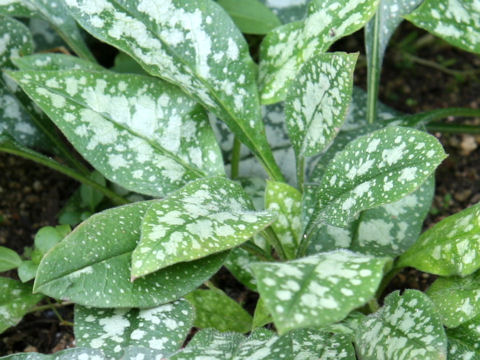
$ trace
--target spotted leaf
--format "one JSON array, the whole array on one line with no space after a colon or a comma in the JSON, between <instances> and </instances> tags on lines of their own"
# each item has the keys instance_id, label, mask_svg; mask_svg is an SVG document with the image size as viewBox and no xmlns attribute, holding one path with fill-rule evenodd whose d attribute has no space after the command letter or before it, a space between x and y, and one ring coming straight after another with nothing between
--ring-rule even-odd
<instances>
[{"instance_id":1,"label":"spotted leaf","mask_svg":"<svg viewBox=\"0 0 480 360\"><path fill-rule=\"evenodd\" d=\"M289 135L297 156L304 157L315 155L325 149L335 136L345 120L346 113L351 99L353 80L353 72L358 54L334 53L329 53L316 56L308 61L301 67L295 80L293 80L285 102L285 111Z\"/></svg>"},{"instance_id":2,"label":"spotted leaf","mask_svg":"<svg viewBox=\"0 0 480 360\"><path fill-rule=\"evenodd\" d=\"M5 15L15 17L30 17L35 15L35 9L28 3L22 0L3 0L0 4L0 15Z\"/></svg>"},{"instance_id":3,"label":"spotted leaf","mask_svg":"<svg viewBox=\"0 0 480 360\"><path fill-rule=\"evenodd\" d=\"M106 69L97 64L75 56L53 53L39 53L14 59L13 62L20 70L28 71L29 70L45 71L66 70L79 70L102 71Z\"/></svg>"},{"instance_id":4,"label":"spotted leaf","mask_svg":"<svg viewBox=\"0 0 480 360\"><path fill-rule=\"evenodd\" d=\"M75 337L77 346L102 350L108 359L124 359L123 351L130 346L143 347L159 351L165 356L176 351L181 347L193 324L194 310L186 300L179 300L175 302L144 310L134 309L103 309L75 306Z\"/></svg>"},{"instance_id":5,"label":"spotted leaf","mask_svg":"<svg viewBox=\"0 0 480 360\"><path fill-rule=\"evenodd\" d=\"M290 332L286 335L291 337L292 341L292 345L295 350L296 359L344 360L356 360L355 351L352 342L348 336L343 334L332 334L321 330L305 329L301 329Z\"/></svg>"},{"instance_id":6,"label":"spotted leaf","mask_svg":"<svg viewBox=\"0 0 480 360\"><path fill-rule=\"evenodd\" d=\"M238 246L269 225L274 220L274 216L267 212L254 212L252 204L240 186L224 178L217 177L198 180L189 184L164 200L153 204L146 213L142 225L142 234L140 242L133 253L132 260L132 276L137 277L145 275L178 262L189 261Z\"/></svg>"},{"instance_id":7,"label":"spotted leaf","mask_svg":"<svg viewBox=\"0 0 480 360\"><path fill-rule=\"evenodd\" d=\"M273 30L264 38L260 51L260 62L259 77L262 103L273 103L283 100L291 83L298 75L300 69L304 63L324 52L337 40L358 30L368 21L375 11L379 0L357 0L353 1L345 0L315 0L310 2L307 16L305 20L284 25Z\"/></svg>"},{"instance_id":8,"label":"spotted leaf","mask_svg":"<svg viewBox=\"0 0 480 360\"><path fill-rule=\"evenodd\" d=\"M431 228L423 233L415 244L411 247L399 258L398 266L411 266L423 271L444 276L451 276L455 275L464 276L471 274L480 268L480 257L478 256L480 249L480 204L477 204L456 214L447 217Z\"/></svg>"},{"instance_id":9,"label":"spotted leaf","mask_svg":"<svg viewBox=\"0 0 480 360\"><path fill-rule=\"evenodd\" d=\"M476 317L466 322L455 328L451 329L447 329L447 334L449 339L450 347L450 353L452 353L453 345L461 346L462 349L466 348L468 353L471 357L463 358L459 356L457 357L453 357L453 359L475 359L480 358L480 343L478 340L480 337L480 315L477 315Z\"/></svg>"},{"instance_id":10,"label":"spotted leaf","mask_svg":"<svg viewBox=\"0 0 480 360\"><path fill-rule=\"evenodd\" d=\"M219 150L203 109L174 86L153 78L130 74L126 75L107 72L90 72L83 70L45 72L27 71L13 72L11 75L62 131L81 154L104 176L130 190L154 196L162 196L199 177L223 173L223 164Z\"/></svg>"},{"instance_id":11,"label":"spotted leaf","mask_svg":"<svg viewBox=\"0 0 480 360\"><path fill-rule=\"evenodd\" d=\"M93 349L85 348L71 348L66 350L60 351L53 354L27 353L21 353L15 354L0 358L0 359L5 360L103 360L105 359L104 355L101 351Z\"/></svg>"},{"instance_id":12,"label":"spotted leaf","mask_svg":"<svg viewBox=\"0 0 480 360\"><path fill-rule=\"evenodd\" d=\"M252 327L252 316L245 310L234 300L219 289L212 288L207 290L199 289L187 294L185 297L193 306L195 310L195 317L194 326L198 328L213 328L223 332L232 331L243 333L251 331Z\"/></svg>"},{"instance_id":13,"label":"spotted leaf","mask_svg":"<svg viewBox=\"0 0 480 360\"><path fill-rule=\"evenodd\" d=\"M464 278L455 277L443 278L439 278L427 289L427 294L432 300L435 305L444 325L448 327L456 327L480 314L480 304L478 300L480 299L480 273L476 273L472 275Z\"/></svg>"},{"instance_id":14,"label":"spotted leaf","mask_svg":"<svg viewBox=\"0 0 480 360\"><path fill-rule=\"evenodd\" d=\"M310 0L259 0L262 2L274 12L283 23L287 23L295 21L301 20L305 17L307 10L307 4Z\"/></svg>"},{"instance_id":15,"label":"spotted leaf","mask_svg":"<svg viewBox=\"0 0 480 360\"><path fill-rule=\"evenodd\" d=\"M225 252L193 262L177 264L168 268L132 282L130 274L131 262L131 255L139 240L141 222L146 210L157 202L140 202L107 210L94 215L75 228L67 237L48 252L43 258L39 266L34 286L35 292L41 292L55 298L68 299L80 305L99 307L136 307L143 308L157 306L177 299L199 286L218 270L226 257Z\"/></svg>"},{"instance_id":16,"label":"spotted leaf","mask_svg":"<svg viewBox=\"0 0 480 360\"><path fill-rule=\"evenodd\" d=\"M274 182L267 182L267 186L265 192L265 207L272 212L277 214L277 220L271 225L276 233L280 241L282 247L288 259L294 259L302 234L301 207L301 201L302 195L298 190L284 183Z\"/></svg>"},{"instance_id":17,"label":"spotted leaf","mask_svg":"<svg viewBox=\"0 0 480 360\"><path fill-rule=\"evenodd\" d=\"M385 298L384 305L379 311L368 316L362 323L357 331L355 342L360 359L365 360L375 360L382 358L386 360L407 359L447 359L447 339L444 329L431 301L425 294L415 290L406 290L401 297L398 291L392 293Z\"/></svg>"},{"instance_id":18,"label":"spotted leaf","mask_svg":"<svg viewBox=\"0 0 480 360\"><path fill-rule=\"evenodd\" d=\"M37 294L32 294L32 286L9 278L0 277L0 333L4 332L8 328L17 324L22 318L28 312L43 298L43 295Z\"/></svg>"},{"instance_id":19,"label":"spotted leaf","mask_svg":"<svg viewBox=\"0 0 480 360\"><path fill-rule=\"evenodd\" d=\"M246 250L238 247L230 251L224 265L232 274L237 280L250 289L257 292L256 282L251 269L249 265L254 262L257 262L259 259L254 255L250 253Z\"/></svg>"},{"instance_id":20,"label":"spotted leaf","mask_svg":"<svg viewBox=\"0 0 480 360\"><path fill-rule=\"evenodd\" d=\"M473 344L467 343L462 340L448 336L448 360L480 360L480 352Z\"/></svg>"},{"instance_id":21,"label":"spotted leaf","mask_svg":"<svg viewBox=\"0 0 480 360\"><path fill-rule=\"evenodd\" d=\"M441 145L436 138L428 134L417 130L391 126L374 132L356 139L348 144L341 152L337 153L325 170L320 185L317 189L315 209L306 234L311 233L317 225L323 222L334 226L345 227L357 216L360 211L396 201L417 189L446 157Z\"/></svg>"},{"instance_id":22,"label":"spotted leaf","mask_svg":"<svg viewBox=\"0 0 480 360\"><path fill-rule=\"evenodd\" d=\"M179 0L165 0L161 1L149 0L107 0L93 4L88 0L65 0L72 14L81 25L94 36L118 48L134 58L151 74L165 79L179 86L194 97L226 123L245 145L251 149L263 162L271 175L281 178L265 136L265 132L261 118L254 63L250 56L247 44L241 33L230 18L218 4L210 0L192 0L187 2Z\"/></svg>"},{"instance_id":23,"label":"spotted leaf","mask_svg":"<svg viewBox=\"0 0 480 360\"><path fill-rule=\"evenodd\" d=\"M284 333L292 329L303 327L318 327L327 325L343 319L347 316L350 311L366 303L374 294L381 280L383 268L389 263L389 258L376 258L343 250L333 252L323 253L283 263L258 263L252 265L260 294L272 316L275 324L280 333Z\"/></svg>"},{"instance_id":24,"label":"spotted leaf","mask_svg":"<svg viewBox=\"0 0 480 360\"><path fill-rule=\"evenodd\" d=\"M480 4L478 0L467 1L455 0L425 0L421 6L411 14L405 17L416 25L442 38L450 43L467 51L480 53L480 34L478 30L480 27Z\"/></svg>"}]
</instances>

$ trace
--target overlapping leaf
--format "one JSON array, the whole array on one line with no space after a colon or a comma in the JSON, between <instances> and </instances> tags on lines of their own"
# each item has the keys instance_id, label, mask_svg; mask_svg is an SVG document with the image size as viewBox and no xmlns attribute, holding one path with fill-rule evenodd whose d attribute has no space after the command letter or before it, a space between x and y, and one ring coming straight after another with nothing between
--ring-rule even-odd
<instances>
[{"instance_id":1,"label":"overlapping leaf","mask_svg":"<svg viewBox=\"0 0 480 360\"><path fill-rule=\"evenodd\" d=\"M458 344L462 345L462 348L468 348L467 352L472 356L470 359L478 359L474 355L480 358L480 343L478 340L480 337L480 314L474 318L466 322L455 328L451 329L447 329L447 333L450 343L451 339L453 344Z\"/></svg>"},{"instance_id":2,"label":"overlapping leaf","mask_svg":"<svg viewBox=\"0 0 480 360\"><path fill-rule=\"evenodd\" d=\"M292 341L292 345L297 359L346 360L356 360L355 350L349 336L342 334L332 334L321 330L305 329L301 329L292 332L286 335L291 337Z\"/></svg>"},{"instance_id":3,"label":"overlapping leaf","mask_svg":"<svg viewBox=\"0 0 480 360\"><path fill-rule=\"evenodd\" d=\"M8 271L9 270L14 269L21 265L22 261L20 257L15 251L3 246L0 246L0 272Z\"/></svg>"},{"instance_id":4,"label":"overlapping leaf","mask_svg":"<svg viewBox=\"0 0 480 360\"><path fill-rule=\"evenodd\" d=\"M261 87L261 98L263 103L274 103L284 99L291 82L297 75L302 65L310 59L327 50L333 42L342 37L348 35L361 28L370 18L374 13L378 4L378 0L356 0L352 1L342 0L332 0L324 1L310 1L307 18L303 21L291 23L277 28L270 32L263 41L260 53L261 58L259 76Z\"/></svg>"},{"instance_id":5,"label":"overlapping leaf","mask_svg":"<svg viewBox=\"0 0 480 360\"><path fill-rule=\"evenodd\" d=\"M132 282L130 271L131 255L140 238L140 225L145 212L154 202L139 202L133 204L106 210L91 217L80 225L42 259L35 282L35 290L60 299L68 299L82 305L100 307L152 307L175 300L193 290L215 273L223 263L226 254L222 253L193 262L178 264Z\"/></svg>"},{"instance_id":6,"label":"overlapping leaf","mask_svg":"<svg viewBox=\"0 0 480 360\"><path fill-rule=\"evenodd\" d=\"M379 311L368 316L358 328L355 341L358 354L362 360L376 360L381 357L386 360L407 359L446 359L447 353L447 338L440 320L430 299L424 294L415 290L406 290L401 297L398 290L385 298L384 305Z\"/></svg>"},{"instance_id":7,"label":"overlapping leaf","mask_svg":"<svg viewBox=\"0 0 480 360\"><path fill-rule=\"evenodd\" d=\"M172 303L149 309L100 309L75 306L75 330L76 346L97 349L101 350L109 359L124 359L123 352L126 348L133 346L147 348L161 352L165 356L176 351L181 347L193 324L194 310L186 300L179 300Z\"/></svg>"},{"instance_id":8,"label":"overlapping leaf","mask_svg":"<svg viewBox=\"0 0 480 360\"><path fill-rule=\"evenodd\" d=\"M480 16L479 5L476 0L471 1L451 0L425 0L421 6L411 14L405 17L416 25L444 39L454 45L471 52L480 53L480 34L478 30L480 27Z\"/></svg>"},{"instance_id":9,"label":"overlapping leaf","mask_svg":"<svg viewBox=\"0 0 480 360\"><path fill-rule=\"evenodd\" d=\"M19 71L11 74L27 93L51 118L83 156L106 177L130 190L154 196L161 196L182 186L187 182L207 174L223 174L221 155L203 109L174 86L156 79L131 74L125 75L103 72L90 72L82 70L52 72Z\"/></svg>"},{"instance_id":10,"label":"overlapping leaf","mask_svg":"<svg viewBox=\"0 0 480 360\"><path fill-rule=\"evenodd\" d=\"M18 17L30 17L35 15L35 10L33 6L26 2L22 0L3 0L0 4L0 15L4 15Z\"/></svg>"},{"instance_id":11,"label":"overlapping leaf","mask_svg":"<svg viewBox=\"0 0 480 360\"><path fill-rule=\"evenodd\" d=\"M480 203L446 218L422 234L416 243L404 254L399 259L398 266L411 266L423 271L444 276L451 276L455 275L464 276L468 275L476 271L480 266L480 258L478 255L480 251Z\"/></svg>"},{"instance_id":12,"label":"overlapping leaf","mask_svg":"<svg viewBox=\"0 0 480 360\"><path fill-rule=\"evenodd\" d=\"M383 268L389 262L388 258L376 258L347 251L341 250L333 252L323 253L283 263L258 263L252 265L260 294L272 316L275 324L280 333L293 329L303 327L318 327L327 325L345 318L351 310L364 304L373 296L381 280Z\"/></svg>"},{"instance_id":13,"label":"overlapping leaf","mask_svg":"<svg viewBox=\"0 0 480 360\"><path fill-rule=\"evenodd\" d=\"M246 250L241 248L234 248L229 254L226 260L224 265L232 274L236 279L248 288L254 291L257 291L256 282L252 271L249 265L259 260L256 256L250 253Z\"/></svg>"},{"instance_id":14,"label":"overlapping leaf","mask_svg":"<svg viewBox=\"0 0 480 360\"><path fill-rule=\"evenodd\" d=\"M307 4L310 0L260 0L276 14L283 23L287 23L295 21L301 20L305 17L307 10Z\"/></svg>"},{"instance_id":15,"label":"overlapping leaf","mask_svg":"<svg viewBox=\"0 0 480 360\"><path fill-rule=\"evenodd\" d=\"M15 354L0 358L0 359L5 360L101 360L105 359L104 355L101 351L93 349L85 348L72 348L66 350L60 351L53 354L27 353L21 353Z\"/></svg>"},{"instance_id":16,"label":"overlapping leaf","mask_svg":"<svg viewBox=\"0 0 480 360\"><path fill-rule=\"evenodd\" d=\"M475 349L474 345L470 343L463 342L463 341L456 338L448 337L448 360L480 360L480 350Z\"/></svg>"},{"instance_id":17,"label":"overlapping leaf","mask_svg":"<svg viewBox=\"0 0 480 360\"><path fill-rule=\"evenodd\" d=\"M334 53L320 54L304 63L297 76L292 82L285 104L285 111L289 135L297 156L304 157L315 155L323 150L335 136L343 124L351 97L353 82L353 72L358 54Z\"/></svg>"},{"instance_id":18,"label":"overlapping leaf","mask_svg":"<svg viewBox=\"0 0 480 360\"><path fill-rule=\"evenodd\" d=\"M146 213L142 225L142 234L140 242L133 253L132 260L132 276L136 277L145 275L175 263L192 260L235 247L246 241L273 221L275 217L267 212L253 212L252 204L243 190L240 186L224 178L214 177L199 180L189 184L164 200L153 204Z\"/></svg>"},{"instance_id":19,"label":"overlapping leaf","mask_svg":"<svg viewBox=\"0 0 480 360\"><path fill-rule=\"evenodd\" d=\"M161 77L177 85L198 99L210 110L227 123L230 128L262 161L272 175L281 178L266 140L265 133L261 120L259 102L255 76L254 63L250 57L248 47L241 33L221 7L211 0L194 0L188 1L170 0L159 3L149 0L139 0L134 2L126 0L106 0L93 6L90 0L65 0L72 14L83 27L93 35L125 52L139 62L150 74Z\"/></svg>"},{"instance_id":20,"label":"overlapping leaf","mask_svg":"<svg viewBox=\"0 0 480 360\"><path fill-rule=\"evenodd\" d=\"M13 59L13 63L21 70L26 71L30 70L35 71L35 70L39 71L72 70L79 70L81 69L95 71L101 71L106 69L97 64L78 57L63 54L53 53L40 53Z\"/></svg>"}]
</instances>

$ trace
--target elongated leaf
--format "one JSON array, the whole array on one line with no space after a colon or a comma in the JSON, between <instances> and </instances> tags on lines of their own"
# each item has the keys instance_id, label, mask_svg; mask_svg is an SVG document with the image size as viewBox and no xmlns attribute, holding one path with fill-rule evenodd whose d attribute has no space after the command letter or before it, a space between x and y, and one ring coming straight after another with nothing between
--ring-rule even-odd
<instances>
[{"instance_id":1,"label":"elongated leaf","mask_svg":"<svg viewBox=\"0 0 480 360\"><path fill-rule=\"evenodd\" d=\"M397 290L385 298L384 305L379 311L368 316L358 329L355 341L357 350L362 360L376 360L380 357L386 360L407 359L446 359L447 353L447 338L440 320L430 299L424 294L415 290L406 290L401 297Z\"/></svg>"},{"instance_id":2,"label":"elongated leaf","mask_svg":"<svg viewBox=\"0 0 480 360\"><path fill-rule=\"evenodd\" d=\"M257 302L254 313L252 324L252 329L260 328L272 322L273 322L273 320L267 308L266 307L262 297L260 297Z\"/></svg>"},{"instance_id":3,"label":"elongated leaf","mask_svg":"<svg viewBox=\"0 0 480 360\"><path fill-rule=\"evenodd\" d=\"M32 286L20 282L15 280L3 277L0 277L0 333L4 332L8 328L17 324L22 318L28 312L43 298L43 295L37 294L32 294Z\"/></svg>"},{"instance_id":4,"label":"elongated leaf","mask_svg":"<svg viewBox=\"0 0 480 360\"><path fill-rule=\"evenodd\" d=\"M30 17L35 15L35 10L30 4L25 2L22 0L3 0L0 3L0 15L5 15L15 17Z\"/></svg>"},{"instance_id":5,"label":"elongated leaf","mask_svg":"<svg viewBox=\"0 0 480 360\"><path fill-rule=\"evenodd\" d=\"M148 0L107 0L92 7L90 0L65 0L72 14L83 27L97 38L118 48L134 58L152 75L161 77L177 85L198 99L211 111L228 124L230 128L261 160L269 170L270 175L281 178L266 140L264 128L261 120L259 102L255 76L254 64L249 55L248 47L241 33L221 7L211 0L195 0L187 1L171 0L159 2Z\"/></svg>"},{"instance_id":6,"label":"elongated leaf","mask_svg":"<svg viewBox=\"0 0 480 360\"><path fill-rule=\"evenodd\" d=\"M265 208L271 211L278 214L277 220L271 225L278 237L288 259L294 259L302 234L301 207L301 201L302 195L298 190L284 183L272 182L267 182L267 187L265 193Z\"/></svg>"},{"instance_id":7,"label":"elongated leaf","mask_svg":"<svg viewBox=\"0 0 480 360\"><path fill-rule=\"evenodd\" d=\"M106 69L97 64L77 57L63 54L49 53L40 53L13 59L13 63L21 70L27 71L32 70L54 71L55 70L68 70L73 69L77 70L81 69L95 71L101 71Z\"/></svg>"},{"instance_id":8,"label":"elongated leaf","mask_svg":"<svg viewBox=\"0 0 480 360\"><path fill-rule=\"evenodd\" d=\"M87 348L71 348L52 354L47 355L38 353L21 353L15 354L0 358L0 359L5 360L100 360L104 359L104 355L101 351Z\"/></svg>"},{"instance_id":9,"label":"elongated leaf","mask_svg":"<svg viewBox=\"0 0 480 360\"><path fill-rule=\"evenodd\" d=\"M200 289L184 296L193 306L195 310L195 317L194 326L198 328L213 328L223 332L232 331L243 333L251 331L252 327L252 316L236 302L219 289L200 290Z\"/></svg>"},{"instance_id":10,"label":"elongated leaf","mask_svg":"<svg viewBox=\"0 0 480 360\"><path fill-rule=\"evenodd\" d=\"M236 247L246 241L273 221L275 217L267 212L253 212L253 206L243 190L240 186L224 178L217 177L198 180L188 185L164 200L154 204L148 209L143 220L141 240L134 252L132 258L132 277L143 276L170 265L184 261L189 261Z\"/></svg>"},{"instance_id":11,"label":"elongated leaf","mask_svg":"<svg viewBox=\"0 0 480 360\"><path fill-rule=\"evenodd\" d=\"M258 0L218 0L217 2L221 5L232 18L235 23L242 32L246 34L255 34L262 35L267 34L270 30L282 24L277 17L272 11Z\"/></svg>"},{"instance_id":12,"label":"elongated leaf","mask_svg":"<svg viewBox=\"0 0 480 360\"><path fill-rule=\"evenodd\" d=\"M96 60L84 42L82 35L74 19L70 15L65 4L64 0L54 2L47 0L21 0L37 11L58 33L67 44L81 57L92 61Z\"/></svg>"},{"instance_id":13,"label":"elongated leaf","mask_svg":"<svg viewBox=\"0 0 480 360\"><path fill-rule=\"evenodd\" d=\"M241 248L236 248L229 252L229 255L226 260L224 265L232 274L236 279L248 288L254 291L257 291L256 282L252 271L249 265L259 260L256 256Z\"/></svg>"},{"instance_id":14,"label":"elongated leaf","mask_svg":"<svg viewBox=\"0 0 480 360\"><path fill-rule=\"evenodd\" d=\"M327 167L319 187L315 212L309 227L309 233L319 222L324 222L334 226L345 227L360 211L396 201L418 188L441 162L446 157L441 145L436 138L426 133L416 130L397 127L388 127L361 137L349 143L344 150L337 154Z\"/></svg>"},{"instance_id":15,"label":"elongated leaf","mask_svg":"<svg viewBox=\"0 0 480 360\"><path fill-rule=\"evenodd\" d=\"M444 276L451 276L455 275L464 276L468 275L476 271L480 266L480 258L478 254L480 250L480 236L479 232L480 224L480 203L446 218L422 234L416 243L404 254L399 259L398 266L411 266L423 271Z\"/></svg>"},{"instance_id":16,"label":"elongated leaf","mask_svg":"<svg viewBox=\"0 0 480 360\"><path fill-rule=\"evenodd\" d=\"M459 343L470 349L470 351L480 357L480 343L478 340L480 337L480 314L474 318L466 322L455 328L451 329L447 329L447 333L449 340L456 340L457 345Z\"/></svg>"},{"instance_id":17,"label":"elongated leaf","mask_svg":"<svg viewBox=\"0 0 480 360\"><path fill-rule=\"evenodd\" d=\"M276 14L283 23L287 23L295 21L301 20L305 17L307 10L307 4L310 0L260 0Z\"/></svg>"},{"instance_id":18,"label":"elongated leaf","mask_svg":"<svg viewBox=\"0 0 480 360\"><path fill-rule=\"evenodd\" d=\"M140 237L140 225L145 212L154 202L140 202L107 210L91 217L80 225L42 259L35 282L35 290L56 298L69 299L80 305L100 307L152 307L175 300L193 290L215 273L224 261L227 254L223 253L194 262L178 264L132 282L130 277L131 255Z\"/></svg>"},{"instance_id":19,"label":"elongated leaf","mask_svg":"<svg viewBox=\"0 0 480 360\"><path fill-rule=\"evenodd\" d=\"M361 28L375 12L379 0L356 0L352 1L344 0L330 0L326 1L320 0L310 1L307 18L303 21L292 23L276 28L266 36L261 46L260 55L261 59L259 73L262 103L268 104L284 100L291 82L295 79L302 65L320 53L325 52L336 40L352 33Z\"/></svg>"},{"instance_id":20,"label":"elongated leaf","mask_svg":"<svg viewBox=\"0 0 480 360\"><path fill-rule=\"evenodd\" d=\"M75 306L75 337L77 346L102 350L109 359L124 359L123 350L130 346L143 347L160 351L165 356L179 349L183 343L193 324L194 311L188 302L183 299L172 303L149 309L142 310L134 309L106 309L88 308L80 306Z\"/></svg>"},{"instance_id":21,"label":"elongated leaf","mask_svg":"<svg viewBox=\"0 0 480 360\"><path fill-rule=\"evenodd\" d=\"M28 26L32 34L34 40L35 48L36 52L46 51L61 47L67 48L67 44L63 40L48 22L38 17L33 17L28 19Z\"/></svg>"},{"instance_id":22,"label":"elongated leaf","mask_svg":"<svg viewBox=\"0 0 480 360\"><path fill-rule=\"evenodd\" d=\"M22 261L20 257L15 251L3 246L0 246L0 272L2 272L17 268L21 265Z\"/></svg>"},{"instance_id":23,"label":"elongated leaf","mask_svg":"<svg viewBox=\"0 0 480 360\"><path fill-rule=\"evenodd\" d=\"M257 282L259 291L264 300L265 304L273 317L275 325L280 333L284 333L292 329L303 327L318 327L330 324L345 318L351 310L364 304L373 296L381 280L383 268L388 262L389 258L376 258L347 251L341 250L333 252L319 254L284 263L258 263L252 265Z\"/></svg>"},{"instance_id":24,"label":"elongated leaf","mask_svg":"<svg viewBox=\"0 0 480 360\"><path fill-rule=\"evenodd\" d=\"M325 149L340 129L344 121L351 97L353 82L353 72L358 54L333 53L319 55L309 60L303 65L291 86L285 104L285 111L289 135L296 153L300 157L313 156Z\"/></svg>"},{"instance_id":25,"label":"elongated leaf","mask_svg":"<svg viewBox=\"0 0 480 360\"><path fill-rule=\"evenodd\" d=\"M223 173L223 166L219 150L203 109L174 86L152 78L129 74L125 75L106 72L89 72L81 70L64 71L39 73L32 71L15 72L11 74L32 99L45 111L83 156L104 176L130 190L154 196L162 196L171 191L198 177Z\"/></svg>"},{"instance_id":26,"label":"elongated leaf","mask_svg":"<svg viewBox=\"0 0 480 360\"><path fill-rule=\"evenodd\" d=\"M448 327L456 327L480 314L480 304L478 300L480 297L480 273L477 273L464 278L455 277L443 278L439 278L431 285L427 291L427 295L431 298L436 307L444 325Z\"/></svg>"},{"instance_id":27,"label":"elongated leaf","mask_svg":"<svg viewBox=\"0 0 480 360\"><path fill-rule=\"evenodd\" d=\"M475 349L475 347L471 344L466 343L461 340L454 338L448 337L448 360L480 360L480 350Z\"/></svg>"},{"instance_id":28,"label":"elongated leaf","mask_svg":"<svg viewBox=\"0 0 480 360\"><path fill-rule=\"evenodd\" d=\"M423 4L415 11L405 18L416 25L442 38L455 46L471 52L480 53L480 35L477 30L480 26L480 18L479 5L477 1L441 0L425 0Z\"/></svg>"}]
</instances>

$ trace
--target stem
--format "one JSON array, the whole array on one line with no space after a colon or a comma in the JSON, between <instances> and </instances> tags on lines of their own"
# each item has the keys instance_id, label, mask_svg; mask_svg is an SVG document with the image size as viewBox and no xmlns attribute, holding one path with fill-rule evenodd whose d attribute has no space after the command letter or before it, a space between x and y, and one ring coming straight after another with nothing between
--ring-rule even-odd
<instances>
[{"instance_id":1,"label":"stem","mask_svg":"<svg viewBox=\"0 0 480 360\"><path fill-rule=\"evenodd\" d=\"M458 70L450 69L433 61L424 59L408 53L402 53L402 56L415 63L428 67L435 69L449 75L454 76L459 76L480 74L480 69L464 70Z\"/></svg>"},{"instance_id":2,"label":"stem","mask_svg":"<svg viewBox=\"0 0 480 360\"><path fill-rule=\"evenodd\" d=\"M34 312L49 310L55 308L59 308L75 304L72 302L64 302L62 303L50 303L50 304L33 307L29 312L29 313Z\"/></svg>"},{"instance_id":3,"label":"stem","mask_svg":"<svg viewBox=\"0 0 480 360\"><path fill-rule=\"evenodd\" d=\"M436 123L426 124L426 129L431 132L438 132L456 134L480 134L480 127L471 125L452 124Z\"/></svg>"},{"instance_id":4,"label":"stem","mask_svg":"<svg viewBox=\"0 0 480 360\"><path fill-rule=\"evenodd\" d=\"M33 151L28 151L28 149L22 150L24 149L10 147L0 144L0 151L23 157L23 158L31 160L57 171L74 179L99 191L112 200L115 205L121 205L128 204L129 201L118 195L116 193L85 176L55 161Z\"/></svg>"},{"instance_id":5,"label":"stem","mask_svg":"<svg viewBox=\"0 0 480 360\"><path fill-rule=\"evenodd\" d=\"M367 122L372 125L375 121L377 116L377 108L378 90L380 81L379 60L379 40L378 38L380 30L380 17L378 11L371 21L373 21L373 37L371 45L371 52L367 58L367 62L370 63L367 67Z\"/></svg>"},{"instance_id":6,"label":"stem","mask_svg":"<svg viewBox=\"0 0 480 360\"><path fill-rule=\"evenodd\" d=\"M447 108L443 109L438 109L416 114L407 116L405 118L405 125L413 127L416 126L449 117L480 117L480 109L462 108Z\"/></svg>"},{"instance_id":7,"label":"stem","mask_svg":"<svg viewBox=\"0 0 480 360\"><path fill-rule=\"evenodd\" d=\"M274 261L274 259L271 255L267 253L262 249L250 241L248 241L241 245L241 249L242 248L252 254L259 258L260 260L265 261Z\"/></svg>"},{"instance_id":8,"label":"stem","mask_svg":"<svg viewBox=\"0 0 480 360\"><path fill-rule=\"evenodd\" d=\"M287 259L286 255L281 244L281 243L273 229L269 227L263 231L262 230L262 234L268 242L274 249L277 254L282 261Z\"/></svg>"},{"instance_id":9,"label":"stem","mask_svg":"<svg viewBox=\"0 0 480 360\"><path fill-rule=\"evenodd\" d=\"M305 163L305 158L302 156L298 156L297 159L297 170L296 168L297 174L297 185L301 193L302 192L303 194L304 188L304 183Z\"/></svg>"},{"instance_id":10,"label":"stem","mask_svg":"<svg viewBox=\"0 0 480 360\"><path fill-rule=\"evenodd\" d=\"M241 150L241 143L237 136L235 136L233 145L231 161L231 178L233 179L237 179L239 175L240 152Z\"/></svg>"}]
</instances>

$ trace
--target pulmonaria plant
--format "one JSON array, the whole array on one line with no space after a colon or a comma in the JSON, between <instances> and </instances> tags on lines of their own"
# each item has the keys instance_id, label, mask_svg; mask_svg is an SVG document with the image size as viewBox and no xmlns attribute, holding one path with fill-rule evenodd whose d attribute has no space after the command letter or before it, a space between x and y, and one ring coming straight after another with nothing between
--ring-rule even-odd
<instances>
[{"instance_id":1,"label":"pulmonaria plant","mask_svg":"<svg viewBox=\"0 0 480 360\"><path fill-rule=\"evenodd\" d=\"M4 359L443 359L480 359L479 251L480 204L445 219L421 234L422 224L431 205L434 188L433 172L446 156L439 141L424 130L427 121L448 115L479 115L473 109L446 109L413 115L404 115L377 102L381 63L389 39L403 17L467 51L480 52L480 2L377 0L280 1L146 0L7 0L0 3L0 65L4 71L0 83L0 150L28 158L70 176L83 183L60 216L61 222L77 226L44 227L36 236L33 249L21 257L11 250L0 246L0 272L17 268L21 281L0 277L0 332L15 324L45 296L75 303L76 348L51 355L17 353ZM368 92L353 87L353 73L358 55L326 51L337 40L365 27L368 68ZM33 39L30 30L17 19L36 17L49 24L77 56L31 52L42 49ZM408 266L440 276L425 293L415 290L384 294L395 273ZM215 284L215 275L222 266L259 297L253 316ZM121 51L112 70L96 64L77 24L97 39ZM242 33L265 35L259 51L259 65L255 64ZM80 161L57 135L57 128L89 164ZM184 342L193 327L200 329L185 347Z\"/></svg>"}]
</instances>

